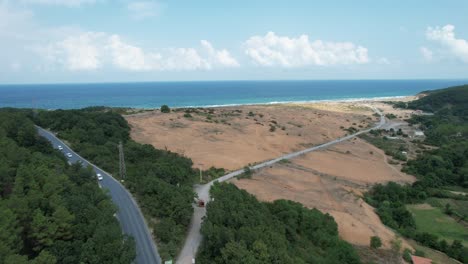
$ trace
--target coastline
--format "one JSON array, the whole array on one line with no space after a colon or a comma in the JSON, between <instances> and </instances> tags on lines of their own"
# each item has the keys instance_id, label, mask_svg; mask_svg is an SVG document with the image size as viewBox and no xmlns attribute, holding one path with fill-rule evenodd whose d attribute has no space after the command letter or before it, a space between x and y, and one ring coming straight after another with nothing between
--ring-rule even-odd
<instances>
[{"instance_id":1,"label":"coastline","mask_svg":"<svg viewBox=\"0 0 468 264\"><path fill-rule=\"evenodd\" d=\"M401 96L375 97L364 98L362 97L358 98L338 99L331 99L300 101L277 101L256 103L234 104L226 104L204 105L197 105L170 107L172 109L200 108L225 108L232 107L255 106L263 106L286 105L297 105L314 104L331 103L329 104L338 103L367 103L371 102L392 101L399 101L408 102L417 99L417 95L403 95ZM128 107L129 109L138 110L144 110L146 111L159 109L159 107Z\"/></svg>"},{"instance_id":2,"label":"coastline","mask_svg":"<svg viewBox=\"0 0 468 264\"><path fill-rule=\"evenodd\" d=\"M1 87L0 107L28 108L41 109L79 109L94 106L104 106L118 108L153 109L158 108L162 105L167 105L173 108L223 107L245 105L261 105L322 102L392 100L408 96L412 96L422 92L458 85L465 84L467 80L383 80L337 81L311 80L309 81L280 81L240 82L226 81L218 82L130 83L94 84L27 85L5 86Z\"/></svg>"}]
</instances>

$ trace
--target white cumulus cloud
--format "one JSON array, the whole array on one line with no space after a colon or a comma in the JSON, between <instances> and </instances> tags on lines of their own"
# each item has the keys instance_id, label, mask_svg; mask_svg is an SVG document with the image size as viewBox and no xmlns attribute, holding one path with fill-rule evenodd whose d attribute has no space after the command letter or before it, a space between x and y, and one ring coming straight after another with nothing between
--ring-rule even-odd
<instances>
[{"instance_id":1,"label":"white cumulus cloud","mask_svg":"<svg viewBox=\"0 0 468 264\"><path fill-rule=\"evenodd\" d=\"M59 65L70 71L84 71L95 70L104 67L110 66L129 71L178 71L201 70L210 70L214 68L234 67L238 67L239 63L232 57L228 51L224 49L218 50L214 48L210 42L202 39L200 48L169 48L151 51L146 50L141 47L129 43L123 40L121 36L115 34L111 35L104 33L87 32L68 37L63 40L50 44L45 48L37 49L47 62L55 65Z\"/></svg>"},{"instance_id":2,"label":"white cumulus cloud","mask_svg":"<svg viewBox=\"0 0 468 264\"><path fill-rule=\"evenodd\" d=\"M232 57L230 53L225 49L220 50L216 50L209 41L205 40L201 40L201 44L202 46L208 54L209 57L208 60L215 64L216 64L227 67L239 67L240 65L236 59Z\"/></svg>"},{"instance_id":3,"label":"white cumulus cloud","mask_svg":"<svg viewBox=\"0 0 468 264\"><path fill-rule=\"evenodd\" d=\"M71 71L95 70L102 66L101 59L103 55L101 48L101 44L97 43L101 41L105 35L105 33L87 32L74 36L70 36L61 41L56 42L49 45L43 49L39 49L39 52L46 58L48 62L61 65Z\"/></svg>"},{"instance_id":4,"label":"white cumulus cloud","mask_svg":"<svg viewBox=\"0 0 468 264\"><path fill-rule=\"evenodd\" d=\"M245 53L257 64L264 66L269 66L298 67L310 65L324 65L347 64L364 64L369 62L368 51L365 47L358 46L350 42L325 42L321 40L310 41L308 35L302 35L296 38L292 38L284 36L278 36L273 32L269 32L264 36L252 36L244 43L245 49Z\"/></svg>"},{"instance_id":5,"label":"white cumulus cloud","mask_svg":"<svg viewBox=\"0 0 468 264\"><path fill-rule=\"evenodd\" d=\"M463 61L468 63L468 41L464 39L456 38L455 33L455 27L449 24L442 27L437 27L433 28L429 26L426 31L426 36L428 40L434 41L438 43L447 49L453 55L459 59Z\"/></svg>"},{"instance_id":6,"label":"white cumulus cloud","mask_svg":"<svg viewBox=\"0 0 468 264\"><path fill-rule=\"evenodd\" d=\"M110 51L113 63L115 65L120 68L135 71L139 71L148 70L151 68L147 61L146 56L144 52L141 48L124 43L118 35L112 35L109 39L109 43L108 47Z\"/></svg>"}]
</instances>

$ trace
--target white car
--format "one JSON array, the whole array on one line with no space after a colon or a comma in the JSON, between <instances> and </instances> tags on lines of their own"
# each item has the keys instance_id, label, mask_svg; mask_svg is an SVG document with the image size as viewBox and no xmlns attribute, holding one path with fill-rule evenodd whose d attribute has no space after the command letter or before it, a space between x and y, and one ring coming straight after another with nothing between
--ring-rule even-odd
<instances>
[{"instance_id":1,"label":"white car","mask_svg":"<svg viewBox=\"0 0 468 264\"><path fill-rule=\"evenodd\" d=\"M72 154L70 153L65 154L67 155L67 157L71 158L72 156Z\"/></svg>"},{"instance_id":2,"label":"white car","mask_svg":"<svg viewBox=\"0 0 468 264\"><path fill-rule=\"evenodd\" d=\"M98 180L101 181L103 180L103 176L99 173L96 174Z\"/></svg>"},{"instance_id":3,"label":"white car","mask_svg":"<svg viewBox=\"0 0 468 264\"><path fill-rule=\"evenodd\" d=\"M58 147L59 150L63 150L63 148L60 144Z\"/></svg>"}]
</instances>

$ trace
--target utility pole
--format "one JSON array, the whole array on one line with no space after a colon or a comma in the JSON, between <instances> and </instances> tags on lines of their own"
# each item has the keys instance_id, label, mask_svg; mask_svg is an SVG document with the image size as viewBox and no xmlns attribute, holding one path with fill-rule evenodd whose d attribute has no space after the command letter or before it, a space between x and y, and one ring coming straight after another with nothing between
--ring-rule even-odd
<instances>
[{"instance_id":1,"label":"utility pole","mask_svg":"<svg viewBox=\"0 0 468 264\"><path fill-rule=\"evenodd\" d=\"M199 165L200 176L200 180L199 180L201 185L202 181L202 168L203 164L199 163L198 165Z\"/></svg>"},{"instance_id":2,"label":"utility pole","mask_svg":"<svg viewBox=\"0 0 468 264\"><path fill-rule=\"evenodd\" d=\"M120 176L122 180L125 179L126 175L126 170L124 157L124 153L122 141L120 141L118 146L119 152L119 168Z\"/></svg>"}]
</instances>

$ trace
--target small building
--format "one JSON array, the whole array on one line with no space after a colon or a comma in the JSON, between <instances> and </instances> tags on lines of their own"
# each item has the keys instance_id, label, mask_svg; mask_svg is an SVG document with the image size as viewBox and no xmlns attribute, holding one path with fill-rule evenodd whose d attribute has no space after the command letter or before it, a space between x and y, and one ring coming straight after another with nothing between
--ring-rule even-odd
<instances>
[{"instance_id":1,"label":"small building","mask_svg":"<svg viewBox=\"0 0 468 264\"><path fill-rule=\"evenodd\" d=\"M424 136L424 132L419 130L418 130L414 132L414 136L417 137L423 137Z\"/></svg>"},{"instance_id":2,"label":"small building","mask_svg":"<svg viewBox=\"0 0 468 264\"><path fill-rule=\"evenodd\" d=\"M413 264L432 264L432 260L427 258L417 256L413 256L412 254L411 259Z\"/></svg>"}]
</instances>

